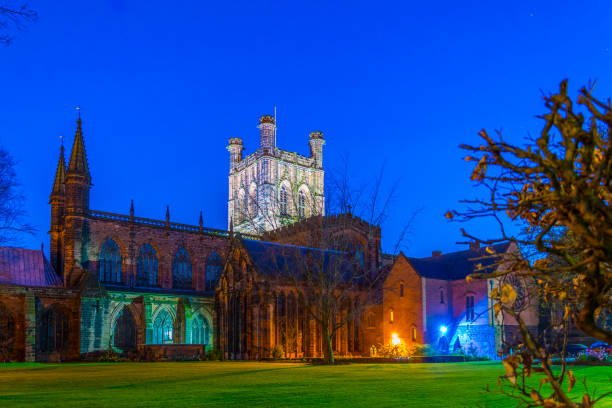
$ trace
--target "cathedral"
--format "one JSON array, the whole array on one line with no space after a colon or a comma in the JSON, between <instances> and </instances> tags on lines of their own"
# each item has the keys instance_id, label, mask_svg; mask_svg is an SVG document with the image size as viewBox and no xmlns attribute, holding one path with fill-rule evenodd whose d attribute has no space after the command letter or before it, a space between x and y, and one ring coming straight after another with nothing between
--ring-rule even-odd
<instances>
[{"instance_id":1,"label":"cathedral","mask_svg":"<svg viewBox=\"0 0 612 408\"><path fill-rule=\"evenodd\" d=\"M204 227L201 214L199 226L172 222L168 209L164 220L136 217L133 202L128 214L116 214L94 209L90 202L91 175L80 116L77 122L74 140L67 165L62 145L49 200L51 212L49 260L42 250L0 247L0 361L72 361L93 358L110 349L132 356L177 359L203 355L209 349L217 349L226 359L267 359L279 347L286 358L315 358L324 355L321 327L306 311L303 300L290 282L281 279L269 262L286 250L304 247L308 236L323 225L335 229L348 229L360 264L382 276L368 294L356 292L346 301L349 309L366 296L374 300L355 313L335 334L332 348L338 356L371 356L376 345L403 343L407 345L432 344L444 354L470 349L484 356L495 357L516 326L493 315L490 292L497 283L495 279L466 282L465 277L474 271L484 251L476 246L450 254L432 253L431 257L420 259L382 254L380 229L350 214L325 215L323 133L316 131L309 134L310 158L276 147L276 124L273 116L264 115L259 119L260 145L255 152L244 157L241 138L229 138L228 229L220 230ZM537 305L531 305L529 296L520 297L529 326L538 327ZM499 254L518 249L504 243L493 249ZM337 250L319 242L321 251Z\"/></svg>"}]
</instances>

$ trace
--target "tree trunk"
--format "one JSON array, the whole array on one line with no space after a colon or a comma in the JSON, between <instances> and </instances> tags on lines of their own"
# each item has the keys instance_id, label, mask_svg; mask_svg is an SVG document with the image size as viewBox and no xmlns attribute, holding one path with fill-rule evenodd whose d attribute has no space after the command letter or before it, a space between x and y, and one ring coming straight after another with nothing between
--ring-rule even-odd
<instances>
[{"instance_id":1,"label":"tree trunk","mask_svg":"<svg viewBox=\"0 0 612 408\"><path fill-rule=\"evenodd\" d=\"M325 352L326 362L329 364L333 364L335 363L334 358L332 345L331 341L331 337L329 333L329 325L325 325L324 329L325 335L325 343L326 341L325 348L326 346Z\"/></svg>"}]
</instances>

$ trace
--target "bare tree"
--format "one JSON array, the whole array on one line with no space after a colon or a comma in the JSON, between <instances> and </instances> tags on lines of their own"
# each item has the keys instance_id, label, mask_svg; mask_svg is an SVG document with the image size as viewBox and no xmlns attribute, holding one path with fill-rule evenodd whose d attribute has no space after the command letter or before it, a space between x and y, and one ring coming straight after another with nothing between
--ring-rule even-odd
<instances>
[{"instance_id":1,"label":"bare tree","mask_svg":"<svg viewBox=\"0 0 612 408\"><path fill-rule=\"evenodd\" d=\"M492 291L496 316L507 315L519 324L522 341L516 353L504 359L506 375L502 378L520 392L511 394L528 406L546 406L589 407L599 400L587 392L575 403L561 385L567 379L569 392L577 381L573 373L565 365L565 350L568 330L572 322L586 334L612 344L612 331L606 321L611 312L612 268L612 211L610 207L612 178L612 152L610 148L609 130L612 123L611 101L603 102L593 96L593 85L580 89L576 107L569 96L565 79L557 94L543 96L548 113L540 117L546 122L539 135L523 147L506 142L500 131L494 139L484 129L480 133L484 143L479 146L462 145L471 155L465 160L477 162L471 177L486 193L485 197L464 201L468 209L448 212L446 217L466 221L482 217L493 218L499 226L499 236L484 238L474 236L462 229L464 236L487 245L504 241L514 242L526 251L536 253L542 259L532 262L520 253L502 256L491 253L503 267L493 273L476 273L468 278L499 278L499 286ZM560 371L553 371L551 360L554 351L545 347L544 339L531 332L515 304L517 296L515 287L505 280L511 276L530 278L537 284L537 294L548 304L561 306L563 312L553 324L553 332L562 339L560 352L562 367ZM539 361L544 374L539 390L529 386L524 378L531 374L533 360ZM520 233L512 234L507 227L508 222L520 227ZM541 396L544 383L551 387L550 395Z\"/></svg>"},{"instance_id":2,"label":"bare tree","mask_svg":"<svg viewBox=\"0 0 612 408\"><path fill-rule=\"evenodd\" d=\"M0 1L0 44L9 45L14 38L13 31L23 29L26 22L36 21L37 17L37 13L34 10L30 9L26 3L19 4L12 4L6 1Z\"/></svg>"},{"instance_id":3,"label":"bare tree","mask_svg":"<svg viewBox=\"0 0 612 408\"><path fill-rule=\"evenodd\" d=\"M393 183L387 191L383 190L385 178L384 167L371 183L355 186L348 174L348 163L342 171L333 175L327 187L326 216L321 215L321 204L309 198L301 202L294 191L292 197L267 197L265 209L253 207L243 210L243 222L250 222L255 232L265 217L273 226L276 218L269 214L281 214L286 216L287 223L303 220L292 227L267 231L262 234L262 240L288 244L270 251L267 264L276 272L278 286L290 287L300 301L300 306L315 323L320 331L325 361L334 364L334 340L340 330L350 322L358 322L365 308L377 300L381 274L379 249L381 225L387 218L390 207L397 195L398 182ZM410 229L407 225L400 237L400 241L405 240ZM415 218L414 214L408 219L409 224ZM401 248L401 241L394 248Z\"/></svg>"},{"instance_id":4,"label":"bare tree","mask_svg":"<svg viewBox=\"0 0 612 408\"><path fill-rule=\"evenodd\" d=\"M15 171L15 162L11 155L5 150L0 147L0 245L5 245L8 243L15 242L20 234L28 233L32 233L36 230L32 226L25 222L24 198L20 190Z\"/></svg>"}]
</instances>

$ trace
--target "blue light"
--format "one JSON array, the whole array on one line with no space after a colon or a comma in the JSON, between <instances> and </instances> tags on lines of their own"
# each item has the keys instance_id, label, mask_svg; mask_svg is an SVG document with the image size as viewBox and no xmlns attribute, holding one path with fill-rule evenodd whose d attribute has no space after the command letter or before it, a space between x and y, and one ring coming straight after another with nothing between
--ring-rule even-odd
<instances>
[{"instance_id":1,"label":"blue light","mask_svg":"<svg viewBox=\"0 0 612 408\"><path fill-rule=\"evenodd\" d=\"M440 332L442 333L443 336L447 331L447 327L445 326L441 326L440 328Z\"/></svg>"}]
</instances>

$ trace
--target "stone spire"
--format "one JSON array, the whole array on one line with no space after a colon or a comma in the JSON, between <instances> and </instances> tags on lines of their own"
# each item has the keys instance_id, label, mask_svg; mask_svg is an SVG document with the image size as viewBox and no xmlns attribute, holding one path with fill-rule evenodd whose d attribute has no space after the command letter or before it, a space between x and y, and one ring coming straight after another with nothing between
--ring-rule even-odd
<instances>
[{"instance_id":1,"label":"stone spire","mask_svg":"<svg viewBox=\"0 0 612 408\"><path fill-rule=\"evenodd\" d=\"M77 120L77 128L68 167L68 173L81 175L86 177L86 178L89 183L91 179L86 154L82 131L82 122L79 113L79 117Z\"/></svg>"},{"instance_id":2,"label":"stone spire","mask_svg":"<svg viewBox=\"0 0 612 408\"><path fill-rule=\"evenodd\" d=\"M60 150L60 155L57 167L53 186L51 194L51 197L58 196L64 197L65 195L66 168L64 153L63 141Z\"/></svg>"}]
</instances>

